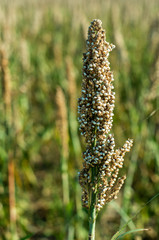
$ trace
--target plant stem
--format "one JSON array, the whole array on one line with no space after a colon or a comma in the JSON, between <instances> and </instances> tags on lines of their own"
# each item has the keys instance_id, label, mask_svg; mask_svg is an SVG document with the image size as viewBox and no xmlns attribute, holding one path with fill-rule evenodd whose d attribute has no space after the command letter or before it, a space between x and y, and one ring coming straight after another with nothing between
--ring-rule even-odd
<instances>
[{"instance_id":1,"label":"plant stem","mask_svg":"<svg viewBox=\"0 0 159 240\"><path fill-rule=\"evenodd\" d=\"M61 159L62 176L62 180L63 196L63 203L65 207L68 205L69 201L69 185L68 170L68 165L66 157L62 156Z\"/></svg>"},{"instance_id":2,"label":"plant stem","mask_svg":"<svg viewBox=\"0 0 159 240\"><path fill-rule=\"evenodd\" d=\"M96 204L97 194L96 187L94 183L96 175L96 167L92 167L92 182L93 186L91 196L90 214L89 221L89 240L95 240L95 230L96 218L97 214L96 209Z\"/></svg>"}]
</instances>

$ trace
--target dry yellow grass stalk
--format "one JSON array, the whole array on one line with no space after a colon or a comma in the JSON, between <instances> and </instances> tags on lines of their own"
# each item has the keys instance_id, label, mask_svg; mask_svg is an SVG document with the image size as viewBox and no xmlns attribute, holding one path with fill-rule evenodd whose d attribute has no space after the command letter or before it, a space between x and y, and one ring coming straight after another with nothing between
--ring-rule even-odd
<instances>
[{"instance_id":1,"label":"dry yellow grass stalk","mask_svg":"<svg viewBox=\"0 0 159 240\"><path fill-rule=\"evenodd\" d=\"M61 166L62 176L63 194L63 199L64 205L67 205L69 202L69 189L68 170L68 155L69 151L68 142L68 126L67 111L65 97L63 92L61 88L59 87L57 87L56 95L57 113L57 127L59 131L60 135L61 145Z\"/></svg>"},{"instance_id":2,"label":"dry yellow grass stalk","mask_svg":"<svg viewBox=\"0 0 159 240\"><path fill-rule=\"evenodd\" d=\"M130 62L127 49L123 35L121 31L120 20L121 19L120 12L118 7L114 2L112 9L112 17L113 29L115 41L118 49L118 51L120 55L120 59L125 68L125 70L129 71L130 66Z\"/></svg>"},{"instance_id":3,"label":"dry yellow grass stalk","mask_svg":"<svg viewBox=\"0 0 159 240\"><path fill-rule=\"evenodd\" d=\"M8 65L8 59L6 53L4 49L1 49L0 52L0 59L1 57L0 61L2 76L2 86L3 90L2 88L3 93L2 91L4 101L5 109L7 117L7 118L9 117L10 119L11 109L11 83L9 70Z\"/></svg>"},{"instance_id":4,"label":"dry yellow grass stalk","mask_svg":"<svg viewBox=\"0 0 159 240\"><path fill-rule=\"evenodd\" d=\"M60 68L62 65L62 59L63 61L62 52L62 45L59 41L58 43L55 43L54 46L53 50L54 54L54 60L56 67Z\"/></svg>"},{"instance_id":5,"label":"dry yellow grass stalk","mask_svg":"<svg viewBox=\"0 0 159 240\"><path fill-rule=\"evenodd\" d=\"M61 88L59 87L57 87L56 96L57 114L57 127L60 134L61 144L64 158L68 158L68 122L67 113L66 102L64 94Z\"/></svg>"},{"instance_id":6,"label":"dry yellow grass stalk","mask_svg":"<svg viewBox=\"0 0 159 240\"><path fill-rule=\"evenodd\" d=\"M66 74L68 82L68 86L69 102L70 110L75 113L77 104L76 97L76 82L74 68L73 63L71 57L67 56L66 59Z\"/></svg>"},{"instance_id":7,"label":"dry yellow grass stalk","mask_svg":"<svg viewBox=\"0 0 159 240\"><path fill-rule=\"evenodd\" d=\"M10 213L10 221L16 223L16 208L15 201L16 203L15 196L15 183L14 162L12 156L10 156L10 160L8 164L8 178L9 194L10 192L9 196L11 197L9 197Z\"/></svg>"},{"instance_id":8,"label":"dry yellow grass stalk","mask_svg":"<svg viewBox=\"0 0 159 240\"><path fill-rule=\"evenodd\" d=\"M4 118L6 138L5 139L5 143L7 156L8 166L8 180L9 208L10 228L11 234L15 240L17 239L16 236L16 208L15 189L15 176L14 171L15 167L15 163L13 159L13 150L11 145L13 136L12 137L13 127L13 121L11 105L12 98L11 93L11 82L9 69L8 64L8 60L7 55L4 49L0 49L0 61L2 76L2 90L4 105L4 110L5 114Z\"/></svg>"}]
</instances>

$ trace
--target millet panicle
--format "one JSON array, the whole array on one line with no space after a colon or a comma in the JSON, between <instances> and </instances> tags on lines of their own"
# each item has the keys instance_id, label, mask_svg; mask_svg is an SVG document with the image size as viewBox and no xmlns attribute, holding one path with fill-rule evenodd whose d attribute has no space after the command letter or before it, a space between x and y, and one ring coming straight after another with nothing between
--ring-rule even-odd
<instances>
[{"instance_id":1,"label":"millet panicle","mask_svg":"<svg viewBox=\"0 0 159 240\"><path fill-rule=\"evenodd\" d=\"M105 32L102 27L102 22L96 19L92 21L88 31L88 38L86 42L86 53L83 54L83 75L81 96L78 102L78 109L80 128L80 132L85 138L86 144L87 144L85 152L83 154L84 161L83 168L79 174L79 181L83 191L82 200L83 206L89 208L90 204L90 191L96 191L97 193L96 209L99 210L107 203L116 197L124 182L126 176L118 177L119 170L123 165L125 153L130 151L133 142L130 138L126 141L122 148L115 150L115 143L113 135L110 133L113 122L113 113L115 101L115 92L113 91L114 87L112 83L114 81L113 74L110 70L110 64L108 60L109 54L114 48L115 46L107 42L105 36ZM91 179L91 169L96 167L96 175L93 181Z\"/></svg>"}]
</instances>

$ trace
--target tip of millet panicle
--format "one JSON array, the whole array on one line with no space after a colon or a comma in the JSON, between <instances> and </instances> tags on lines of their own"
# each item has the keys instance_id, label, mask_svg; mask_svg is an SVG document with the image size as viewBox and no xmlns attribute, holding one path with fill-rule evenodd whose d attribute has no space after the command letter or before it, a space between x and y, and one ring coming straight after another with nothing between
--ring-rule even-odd
<instances>
[{"instance_id":1,"label":"tip of millet panicle","mask_svg":"<svg viewBox=\"0 0 159 240\"><path fill-rule=\"evenodd\" d=\"M91 23L91 25L95 25L99 27L102 27L102 21L99 19L94 19Z\"/></svg>"}]
</instances>

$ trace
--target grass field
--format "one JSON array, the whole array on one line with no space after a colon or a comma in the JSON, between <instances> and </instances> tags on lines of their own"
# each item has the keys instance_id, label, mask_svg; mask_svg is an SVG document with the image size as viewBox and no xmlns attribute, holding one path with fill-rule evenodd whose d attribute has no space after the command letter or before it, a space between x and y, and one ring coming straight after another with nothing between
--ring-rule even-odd
<instances>
[{"instance_id":1,"label":"grass field","mask_svg":"<svg viewBox=\"0 0 159 240\"><path fill-rule=\"evenodd\" d=\"M97 225L96 236L97 240L109 239L121 226L131 218L152 198L159 193L159 13L159 2L155 0L128 0L98 1L94 0L82 1L65 0L7 1L0 0L0 7L0 239L5 240L27 239L76 240L87 240L88 228L87 211L81 207L81 191L78 181L78 174L82 166L82 153L85 148L85 144L79 133L77 118L77 100L80 96L82 77L82 60L88 28L92 20L98 18L102 20L106 33L107 41L117 45L110 57L111 69L114 73L116 98L114 117L113 131L117 147L122 145L129 136L135 141L132 150L126 157L123 172L128 175L118 199L107 205L100 213ZM159 236L159 198L156 197L142 209L140 213L129 222L127 230L138 228L150 228L150 230L142 233L128 236L123 239L148 240L157 240Z\"/></svg>"}]
</instances>

